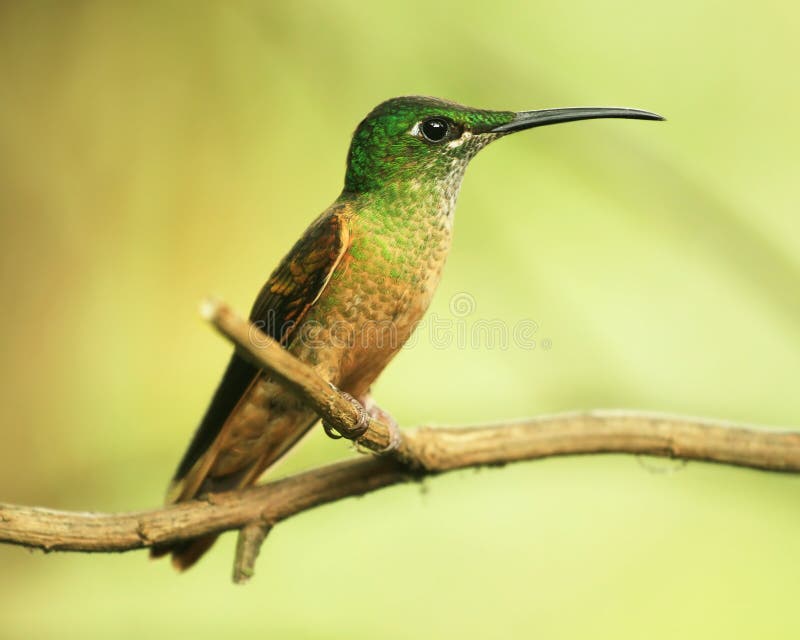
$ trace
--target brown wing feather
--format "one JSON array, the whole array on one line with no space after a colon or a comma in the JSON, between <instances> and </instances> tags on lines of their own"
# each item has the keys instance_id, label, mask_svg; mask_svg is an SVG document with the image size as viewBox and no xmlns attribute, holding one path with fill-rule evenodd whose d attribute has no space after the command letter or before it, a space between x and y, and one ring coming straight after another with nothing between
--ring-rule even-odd
<instances>
[{"instance_id":1,"label":"brown wing feather","mask_svg":"<svg viewBox=\"0 0 800 640\"><path fill-rule=\"evenodd\" d=\"M342 207L331 212L327 212L310 227L285 258L262 289L251 311L250 320L264 327L265 332L285 344L295 326L301 322L308 310L320 296L341 259L349 243L349 229Z\"/></svg>"},{"instance_id":2,"label":"brown wing feather","mask_svg":"<svg viewBox=\"0 0 800 640\"><path fill-rule=\"evenodd\" d=\"M349 245L349 229L346 212L343 207L339 206L328 210L311 225L269 278L257 297L250 314L250 320L255 323L268 335L286 345L294 329L303 321L310 308L322 293ZM261 371L234 353L204 417L175 473L167 498L168 503L191 499L201 491L206 477L213 465L225 436L229 418L249 389L259 378ZM214 538L203 538L172 549L159 549L153 555L160 555L173 550L175 565L184 568L193 563L212 542ZM251 474L245 474L246 482L255 481Z\"/></svg>"}]
</instances>

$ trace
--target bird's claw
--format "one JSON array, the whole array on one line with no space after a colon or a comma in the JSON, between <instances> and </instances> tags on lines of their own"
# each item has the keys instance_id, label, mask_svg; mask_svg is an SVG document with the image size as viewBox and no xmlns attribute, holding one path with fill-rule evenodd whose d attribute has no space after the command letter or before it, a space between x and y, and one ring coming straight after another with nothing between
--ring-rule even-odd
<instances>
[{"instance_id":1,"label":"bird's claw","mask_svg":"<svg viewBox=\"0 0 800 640\"><path fill-rule=\"evenodd\" d=\"M370 418L386 426L389 432L389 442L385 448L374 453L384 454L398 449L402 441L402 437L398 423L390 414L379 407L368 392L363 398L357 399L346 392L340 390L331 383L329 383L332 389L351 402L356 409L359 417L355 426L351 429L343 430L330 424L323 420L322 425L325 432L332 439L346 438L350 440L357 441L369 428Z\"/></svg>"},{"instance_id":2,"label":"bird's claw","mask_svg":"<svg viewBox=\"0 0 800 640\"><path fill-rule=\"evenodd\" d=\"M358 419L354 427L347 429L342 429L331 425L323 420L322 425L325 432L331 439L339 439L343 437L351 440L355 440L361 437L367 430L369 426L370 416L364 406L355 398L349 394L340 390L336 389L337 392L352 403L358 414Z\"/></svg>"}]
</instances>

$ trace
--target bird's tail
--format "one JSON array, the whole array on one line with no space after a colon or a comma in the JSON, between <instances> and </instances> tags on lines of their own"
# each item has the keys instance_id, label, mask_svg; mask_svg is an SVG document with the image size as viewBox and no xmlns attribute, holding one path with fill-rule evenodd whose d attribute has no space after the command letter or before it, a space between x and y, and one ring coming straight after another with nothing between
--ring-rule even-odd
<instances>
[{"instance_id":1,"label":"bird's tail","mask_svg":"<svg viewBox=\"0 0 800 640\"><path fill-rule=\"evenodd\" d=\"M216 540L219 535L213 534L177 544L172 546L159 547L157 546L150 549L150 557L154 559L162 557L168 554L172 555L171 561L173 566L180 571L184 571L192 566L209 550Z\"/></svg>"},{"instance_id":2,"label":"bird's tail","mask_svg":"<svg viewBox=\"0 0 800 640\"><path fill-rule=\"evenodd\" d=\"M175 568L180 571L186 570L196 563L216 541L218 534L212 534L170 545L152 547L150 551L150 557L154 559L162 557L168 554L172 555L172 563ZM244 478L240 476L225 478L222 483L205 477L199 486L188 486L182 481L174 482L168 493L166 504L173 504L191 499L210 492L216 492L239 488L252 484L257 479L252 477Z\"/></svg>"},{"instance_id":3,"label":"bird's tail","mask_svg":"<svg viewBox=\"0 0 800 640\"><path fill-rule=\"evenodd\" d=\"M309 431L318 418L314 412L309 410L306 414L281 435L265 455L237 472L225 476L213 478L209 477L208 472L216 454L217 448L213 446L195 464L184 476L175 481L168 492L167 505L192 499L207 494L246 488L254 484L263 473L272 466ZM186 570L195 564L216 541L218 534L210 534L180 543L151 547L150 558L159 558L171 553L173 566L180 571Z\"/></svg>"}]
</instances>

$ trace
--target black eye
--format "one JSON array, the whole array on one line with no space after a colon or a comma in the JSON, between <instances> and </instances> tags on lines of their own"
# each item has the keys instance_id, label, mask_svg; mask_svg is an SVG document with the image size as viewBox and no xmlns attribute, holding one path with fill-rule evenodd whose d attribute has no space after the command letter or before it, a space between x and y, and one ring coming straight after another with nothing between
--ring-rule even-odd
<instances>
[{"instance_id":1,"label":"black eye","mask_svg":"<svg viewBox=\"0 0 800 640\"><path fill-rule=\"evenodd\" d=\"M420 128L422 134L425 139L432 143L440 142L447 137L450 127L449 121L439 118L431 118L422 122Z\"/></svg>"}]
</instances>

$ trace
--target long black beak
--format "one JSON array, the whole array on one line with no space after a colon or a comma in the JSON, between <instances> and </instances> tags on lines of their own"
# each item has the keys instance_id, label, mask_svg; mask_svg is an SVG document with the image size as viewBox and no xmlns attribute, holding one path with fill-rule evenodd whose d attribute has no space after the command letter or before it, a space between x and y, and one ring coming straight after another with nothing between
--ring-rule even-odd
<instances>
[{"instance_id":1,"label":"long black beak","mask_svg":"<svg viewBox=\"0 0 800 640\"><path fill-rule=\"evenodd\" d=\"M541 126L580 120L604 118L622 118L648 120L665 120L665 118L655 113L637 109L613 107L571 107L518 112L511 121L488 130L492 133L508 133Z\"/></svg>"}]
</instances>

